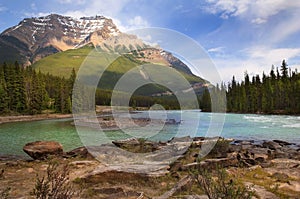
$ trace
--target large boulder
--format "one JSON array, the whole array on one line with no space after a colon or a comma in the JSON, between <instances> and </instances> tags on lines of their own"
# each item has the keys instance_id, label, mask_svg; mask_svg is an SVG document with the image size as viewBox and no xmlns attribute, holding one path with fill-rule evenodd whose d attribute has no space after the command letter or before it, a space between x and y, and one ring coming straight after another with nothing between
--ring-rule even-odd
<instances>
[{"instance_id":1,"label":"large boulder","mask_svg":"<svg viewBox=\"0 0 300 199\"><path fill-rule=\"evenodd\" d=\"M44 160L48 158L47 157L51 155L58 156L62 156L63 154L63 148L61 144L57 142L53 141L37 141L35 142L28 143L23 147L23 151L28 154L28 155L34 159L40 160Z\"/></svg>"}]
</instances>

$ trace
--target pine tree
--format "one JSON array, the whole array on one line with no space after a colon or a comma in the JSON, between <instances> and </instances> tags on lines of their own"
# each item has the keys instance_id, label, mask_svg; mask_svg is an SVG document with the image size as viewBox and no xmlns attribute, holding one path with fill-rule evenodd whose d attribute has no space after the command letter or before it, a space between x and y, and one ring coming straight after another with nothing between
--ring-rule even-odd
<instances>
[{"instance_id":1,"label":"pine tree","mask_svg":"<svg viewBox=\"0 0 300 199\"><path fill-rule=\"evenodd\" d=\"M3 66L0 66L0 113L3 114L9 111L9 98L6 87L6 83L4 75Z\"/></svg>"},{"instance_id":2,"label":"pine tree","mask_svg":"<svg viewBox=\"0 0 300 199\"><path fill-rule=\"evenodd\" d=\"M26 95L25 86L24 73L24 69L20 67L18 63L16 61L15 63L15 89L14 93L15 103L15 111L20 112L18 113L23 113L25 112L27 108L26 103Z\"/></svg>"},{"instance_id":3,"label":"pine tree","mask_svg":"<svg viewBox=\"0 0 300 199\"><path fill-rule=\"evenodd\" d=\"M282 61L281 70L281 76L283 80L287 80L288 76L288 70L287 66L288 66L285 60Z\"/></svg>"},{"instance_id":4,"label":"pine tree","mask_svg":"<svg viewBox=\"0 0 300 199\"><path fill-rule=\"evenodd\" d=\"M211 110L211 100L210 93L208 89L209 88L205 88L205 89L202 96L201 101L200 107L202 110L202 111L206 112L210 112Z\"/></svg>"}]
</instances>

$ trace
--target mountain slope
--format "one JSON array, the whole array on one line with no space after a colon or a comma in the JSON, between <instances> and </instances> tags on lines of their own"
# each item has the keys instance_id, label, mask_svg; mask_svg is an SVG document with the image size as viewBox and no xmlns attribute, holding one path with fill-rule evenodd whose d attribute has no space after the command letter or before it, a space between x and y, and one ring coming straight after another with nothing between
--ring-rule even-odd
<instances>
[{"instance_id":1,"label":"mountain slope","mask_svg":"<svg viewBox=\"0 0 300 199\"><path fill-rule=\"evenodd\" d=\"M123 54L113 62L110 65L103 74L100 82L99 83L99 88L109 90L113 90L116 83L124 74L135 67L140 66L138 70L134 71L131 75L132 79L138 82L142 82L147 78L148 74L153 74L157 71L153 71L152 67L148 67L147 65L152 64L159 66L161 73L155 73L161 79L172 79L174 85L177 85L178 89L183 90L188 89L184 87L181 87L180 82L170 76L170 73L166 77L166 73L171 72L167 70L175 70L181 73L186 80L190 82L194 89L199 92L203 91L202 87L207 81L199 77L192 74L186 66L181 69L166 60L161 54L168 53L157 49L151 49L152 52L159 52L154 63L152 59L144 54L141 58L140 53L145 53L145 50L135 50L131 52ZM87 56L95 48L91 45L87 45L81 48L69 50L51 55L36 62L33 66L36 70L39 70L44 73L49 73L56 76L69 77L73 68L77 72ZM148 95L161 94L167 91L166 89L154 84L148 86L138 93L141 95ZM97 70L102 70L106 65L106 61L101 58L97 58L98 67L91 70L85 76L91 76L97 74Z\"/></svg>"}]
</instances>

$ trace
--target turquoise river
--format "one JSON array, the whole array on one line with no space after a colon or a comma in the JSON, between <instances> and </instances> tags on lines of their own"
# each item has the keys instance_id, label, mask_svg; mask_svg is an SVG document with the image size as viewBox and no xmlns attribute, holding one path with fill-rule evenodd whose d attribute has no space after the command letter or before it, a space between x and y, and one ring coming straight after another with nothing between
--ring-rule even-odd
<instances>
[{"instance_id":1,"label":"turquoise river","mask_svg":"<svg viewBox=\"0 0 300 199\"><path fill-rule=\"evenodd\" d=\"M26 143L41 140L52 140L60 142L63 146L65 151L67 151L83 145L75 127L73 124L73 119L54 119L52 120L8 123L0 124L0 155L17 155L26 156L22 149L22 148ZM225 114L224 124L221 124L222 128L217 134L219 136L229 138L251 140L273 140L275 139L282 140L297 144L300 144L300 116L265 115L245 114ZM181 122L190 128L196 128L196 133L190 136L206 136L206 133L210 125L214 125L210 121L214 113L207 113L197 112L189 117L182 120L176 112L169 111L167 117ZM177 131L179 125L174 124L165 126L160 132L148 139L155 140L168 140L175 136L179 137L187 135ZM121 131L105 131L102 136L106 136L106 140L114 140L127 138L131 136ZM148 112L139 112L133 117L145 117ZM84 128L81 129L80 135L84 134ZM92 134L88 128L86 135ZM190 131L187 127L186 132ZM93 136L89 139L93 140Z\"/></svg>"}]
</instances>

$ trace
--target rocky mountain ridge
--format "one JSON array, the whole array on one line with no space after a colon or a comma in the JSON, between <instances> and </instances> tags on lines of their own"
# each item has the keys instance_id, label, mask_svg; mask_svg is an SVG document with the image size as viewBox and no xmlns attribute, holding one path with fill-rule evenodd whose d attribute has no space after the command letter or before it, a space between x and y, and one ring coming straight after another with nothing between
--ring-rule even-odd
<instances>
[{"instance_id":1,"label":"rocky mountain ridge","mask_svg":"<svg viewBox=\"0 0 300 199\"><path fill-rule=\"evenodd\" d=\"M119 30L112 20L102 16L87 17L83 17L76 19L68 16L64 16L56 14L52 14L47 16L41 17L26 18L17 25L9 28L0 34L0 63L5 61L12 62L17 61L25 66L30 65L47 56L71 49L77 49L90 44L100 50L108 52L129 53L136 55L136 58L146 62L156 63L172 67L189 75L193 75L190 69L179 59L175 57L170 53L165 51L159 47L153 47L147 44L135 35L123 33Z\"/></svg>"}]
</instances>

